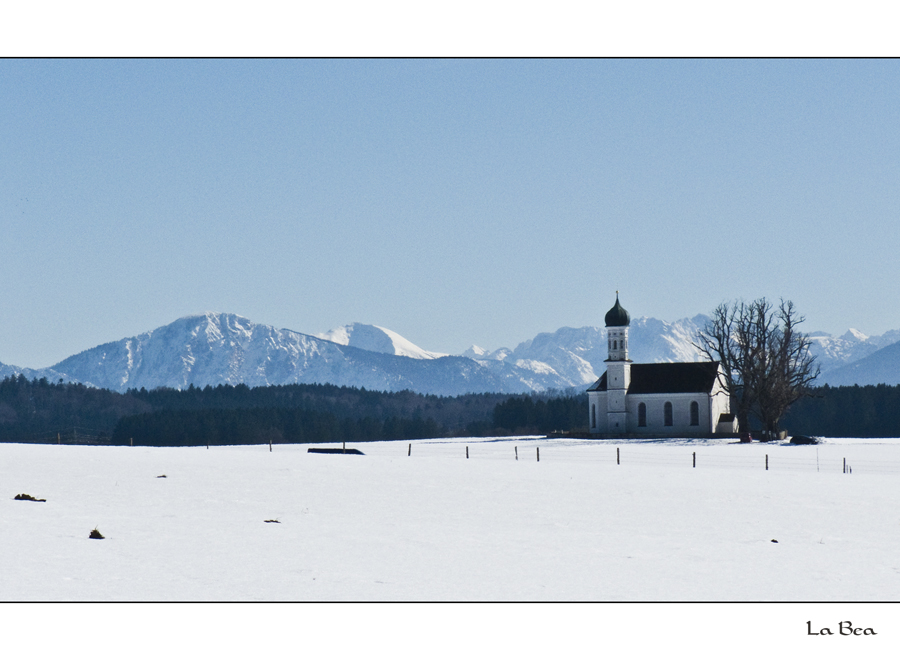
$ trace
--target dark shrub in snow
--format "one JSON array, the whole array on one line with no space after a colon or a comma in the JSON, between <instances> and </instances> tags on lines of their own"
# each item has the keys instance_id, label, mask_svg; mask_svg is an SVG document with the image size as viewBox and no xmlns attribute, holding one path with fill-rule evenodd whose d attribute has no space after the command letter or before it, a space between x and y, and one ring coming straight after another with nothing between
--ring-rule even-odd
<instances>
[{"instance_id":1,"label":"dark shrub in snow","mask_svg":"<svg viewBox=\"0 0 900 660\"><path fill-rule=\"evenodd\" d=\"M804 445L811 445L818 444L818 441L815 437L798 435L799 436L793 436L790 441L791 444Z\"/></svg>"}]
</instances>

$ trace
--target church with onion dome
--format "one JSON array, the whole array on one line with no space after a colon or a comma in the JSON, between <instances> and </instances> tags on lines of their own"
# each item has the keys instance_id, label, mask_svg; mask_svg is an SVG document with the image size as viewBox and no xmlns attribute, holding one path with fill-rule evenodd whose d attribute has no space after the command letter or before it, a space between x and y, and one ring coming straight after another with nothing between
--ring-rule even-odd
<instances>
[{"instance_id":1,"label":"church with onion dome","mask_svg":"<svg viewBox=\"0 0 900 660\"><path fill-rule=\"evenodd\" d=\"M620 303L617 291L615 304L605 316L608 339L607 371L588 389L589 409L589 429L591 434L609 437L705 437L736 434L738 430L736 420L730 409L730 398L722 386L723 374L719 362L660 363L634 364L628 357L628 334L630 316Z\"/></svg>"}]
</instances>

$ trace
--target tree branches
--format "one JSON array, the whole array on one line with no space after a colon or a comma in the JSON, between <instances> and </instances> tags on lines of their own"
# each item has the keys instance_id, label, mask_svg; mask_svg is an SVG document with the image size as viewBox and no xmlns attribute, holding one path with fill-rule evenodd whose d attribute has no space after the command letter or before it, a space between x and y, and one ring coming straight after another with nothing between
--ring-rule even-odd
<instances>
[{"instance_id":1,"label":"tree branches","mask_svg":"<svg viewBox=\"0 0 900 660\"><path fill-rule=\"evenodd\" d=\"M767 436L778 431L778 424L792 403L806 394L819 373L819 367L814 364L815 356L811 354L809 337L796 329L805 319L797 313L793 303L782 299L777 309L764 297L751 302L722 303L714 311L711 319L700 332L695 346L707 359L720 361L723 373L721 385L731 398L742 431L749 430L749 413L755 413L762 422Z\"/></svg>"}]
</instances>

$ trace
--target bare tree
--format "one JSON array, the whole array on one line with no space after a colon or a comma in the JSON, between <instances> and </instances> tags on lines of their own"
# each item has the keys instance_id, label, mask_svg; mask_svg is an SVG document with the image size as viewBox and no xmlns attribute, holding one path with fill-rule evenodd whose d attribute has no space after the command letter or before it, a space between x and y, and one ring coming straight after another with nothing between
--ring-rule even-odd
<instances>
[{"instance_id":1,"label":"bare tree","mask_svg":"<svg viewBox=\"0 0 900 660\"><path fill-rule=\"evenodd\" d=\"M755 392L756 403L755 410L763 424L763 429L769 439L778 433L780 421L792 404L809 393L810 387L820 373L819 366L815 364L815 356L810 352L811 342L808 335L798 331L796 327L806 319L797 314L793 302L782 300L774 317L775 321L766 337L765 349L757 365Z\"/></svg>"},{"instance_id":2,"label":"bare tree","mask_svg":"<svg viewBox=\"0 0 900 660\"><path fill-rule=\"evenodd\" d=\"M725 302L716 307L710 320L699 333L695 346L708 360L720 362L722 368L720 384L730 397L733 410L738 418L739 428L743 431L748 428L751 403L748 391L744 388L743 350L748 343L739 341L737 334L739 328L748 327L744 320L746 313L746 306L743 302L735 303Z\"/></svg>"},{"instance_id":3,"label":"bare tree","mask_svg":"<svg viewBox=\"0 0 900 660\"><path fill-rule=\"evenodd\" d=\"M709 360L719 361L722 367L721 385L730 397L741 431L749 430L749 415L754 412L762 421L767 438L778 431L778 423L791 404L806 394L820 372L809 349L811 343L808 336L798 331L796 327L806 319L797 314L792 302L781 300L778 310L773 313L773 305L763 297L752 302L721 303L714 311L710 320L700 332L695 347Z\"/></svg>"}]
</instances>

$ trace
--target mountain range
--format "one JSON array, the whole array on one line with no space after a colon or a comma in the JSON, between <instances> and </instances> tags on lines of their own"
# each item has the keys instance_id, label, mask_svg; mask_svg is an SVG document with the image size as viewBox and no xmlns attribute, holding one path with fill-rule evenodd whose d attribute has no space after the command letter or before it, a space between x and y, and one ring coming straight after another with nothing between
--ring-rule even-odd
<instances>
[{"instance_id":1,"label":"mountain range","mask_svg":"<svg viewBox=\"0 0 900 660\"><path fill-rule=\"evenodd\" d=\"M182 318L160 328L78 353L46 369L28 369L0 363L0 377L22 374L27 378L59 379L119 391L142 388L199 386L242 383L251 386L297 383L327 383L387 391L412 390L417 392L449 396L473 392L519 393L554 389L583 388L603 374L607 352L605 327L562 328L552 333L543 333L514 347L489 350L473 346L457 356L424 350L390 329L356 322L315 336L259 324L236 314L210 313ZM822 332L811 333L812 347L822 370L818 383L830 385L900 383L900 329L872 338L852 329L838 338ZM632 320L629 339L631 358L636 362L682 362L702 359L692 341L709 318L701 315L670 322L644 317Z\"/></svg>"}]
</instances>

